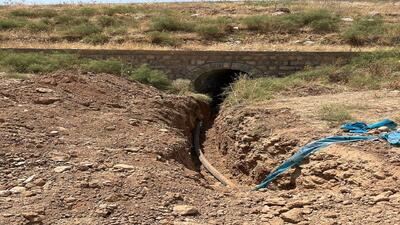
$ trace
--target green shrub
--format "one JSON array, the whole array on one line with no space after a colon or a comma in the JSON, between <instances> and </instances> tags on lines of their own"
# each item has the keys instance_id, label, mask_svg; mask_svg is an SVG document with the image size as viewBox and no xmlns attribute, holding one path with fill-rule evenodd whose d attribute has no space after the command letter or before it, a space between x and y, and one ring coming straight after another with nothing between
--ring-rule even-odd
<instances>
[{"instance_id":1,"label":"green shrub","mask_svg":"<svg viewBox=\"0 0 400 225\"><path fill-rule=\"evenodd\" d=\"M151 43L161 45L173 46L177 46L178 44L176 39L172 37L168 33L155 31L150 33L150 37Z\"/></svg>"},{"instance_id":2,"label":"green shrub","mask_svg":"<svg viewBox=\"0 0 400 225\"><path fill-rule=\"evenodd\" d=\"M106 35L101 33L94 33L82 38L83 42L93 44L95 45L104 44L108 42L110 38Z\"/></svg>"},{"instance_id":3,"label":"green shrub","mask_svg":"<svg viewBox=\"0 0 400 225\"><path fill-rule=\"evenodd\" d=\"M61 15L54 18L55 24L67 25L71 25L76 26L82 24L89 23L89 20L87 18L83 17L74 17L63 15Z\"/></svg>"},{"instance_id":4,"label":"green shrub","mask_svg":"<svg viewBox=\"0 0 400 225\"><path fill-rule=\"evenodd\" d=\"M166 74L158 70L156 70L150 69L147 65L143 65L138 68L132 71L128 71L127 74L130 80L136 81L141 83L150 85L155 87L158 89L162 90L166 90L171 89L171 82L166 75Z\"/></svg>"},{"instance_id":5,"label":"green shrub","mask_svg":"<svg viewBox=\"0 0 400 225\"><path fill-rule=\"evenodd\" d=\"M307 11L300 13L298 13L299 21L300 19L303 24L310 24L313 22L324 20L327 20L336 19L336 16L331 13L330 11L322 9L323 10L313 10Z\"/></svg>"},{"instance_id":6,"label":"green shrub","mask_svg":"<svg viewBox=\"0 0 400 225\"><path fill-rule=\"evenodd\" d=\"M247 27L248 30L264 32L268 32L271 31L272 27L271 17L269 16L262 16L259 15L255 16L250 16L246 17L242 20L243 24Z\"/></svg>"},{"instance_id":7,"label":"green shrub","mask_svg":"<svg viewBox=\"0 0 400 225\"><path fill-rule=\"evenodd\" d=\"M346 42L350 43L349 44L357 46L378 41L385 33L385 28L383 20L378 18L372 18L366 17L368 18L363 18L354 22L347 30L343 32L342 36Z\"/></svg>"},{"instance_id":8,"label":"green shrub","mask_svg":"<svg viewBox=\"0 0 400 225\"><path fill-rule=\"evenodd\" d=\"M286 33L294 33L298 32L301 28L305 26L304 22L302 19L301 14L288 14L290 15L286 15L275 17L273 18L272 23L272 29L279 32Z\"/></svg>"},{"instance_id":9,"label":"green shrub","mask_svg":"<svg viewBox=\"0 0 400 225\"><path fill-rule=\"evenodd\" d=\"M213 24L201 24L197 26L196 27L196 32L200 34L203 38L210 39L220 39L224 34L224 33L217 25Z\"/></svg>"},{"instance_id":10,"label":"green shrub","mask_svg":"<svg viewBox=\"0 0 400 225\"><path fill-rule=\"evenodd\" d=\"M69 28L70 29L62 33L62 38L63 38L70 41L75 41L83 39L85 37L95 34L101 33L102 29L92 24L88 23L84 24L83 24Z\"/></svg>"},{"instance_id":11,"label":"green shrub","mask_svg":"<svg viewBox=\"0 0 400 225\"><path fill-rule=\"evenodd\" d=\"M172 87L174 91L180 94L186 94L184 93L194 92L193 87L191 80L187 79L177 79L172 82Z\"/></svg>"},{"instance_id":12,"label":"green shrub","mask_svg":"<svg viewBox=\"0 0 400 225\"><path fill-rule=\"evenodd\" d=\"M182 18L178 16L168 15L164 15L162 16L153 18L152 22L151 29L157 31L189 31L187 32L193 31L193 24L190 22L186 21Z\"/></svg>"},{"instance_id":13,"label":"green shrub","mask_svg":"<svg viewBox=\"0 0 400 225\"><path fill-rule=\"evenodd\" d=\"M29 9L17 9L10 12L11 17L12 16L19 17L24 17L37 18L41 17L50 18L54 17L58 14L57 13L55 10L49 9L33 9L27 10Z\"/></svg>"},{"instance_id":14,"label":"green shrub","mask_svg":"<svg viewBox=\"0 0 400 225\"><path fill-rule=\"evenodd\" d=\"M97 14L97 12L98 14L97 9L89 7L83 7L85 8L80 8L78 12L78 15L86 16L87 17L91 17Z\"/></svg>"},{"instance_id":15,"label":"green shrub","mask_svg":"<svg viewBox=\"0 0 400 225\"><path fill-rule=\"evenodd\" d=\"M50 30L51 26L50 28L49 22L48 24L46 21L39 21L37 22L32 22L27 25L27 29L30 31L36 33L34 32L39 32L46 31Z\"/></svg>"},{"instance_id":16,"label":"green shrub","mask_svg":"<svg viewBox=\"0 0 400 225\"><path fill-rule=\"evenodd\" d=\"M118 35L123 35L127 33L127 28L124 26L119 26L115 27L109 27L104 31L108 34L113 36Z\"/></svg>"},{"instance_id":17,"label":"green shrub","mask_svg":"<svg viewBox=\"0 0 400 225\"><path fill-rule=\"evenodd\" d=\"M121 5L119 6L108 7L104 9L103 8L103 13L109 16L112 16L116 14L126 14L135 13L138 11L132 6L127 6Z\"/></svg>"},{"instance_id":18,"label":"green shrub","mask_svg":"<svg viewBox=\"0 0 400 225\"><path fill-rule=\"evenodd\" d=\"M121 61L113 60L88 60L90 61L82 65L82 69L87 72L102 73L107 73L112 74L119 75L122 73L123 65Z\"/></svg>"},{"instance_id":19,"label":"green shrub","mask_svg":"<svg viewBox=\"0 0 400 225\"><path fill-rule=\"evenodd\" d=\"M275 16L261 15L245 17L241 22L250 30L264 32L268 32L275 31L285 33L292 33L299 32L302 27L307 26L311 26L315 32L329 32L334 31L338 28L339 18L335 15L325 10L313 10L309 11L279 16Z\"/></svg>"},{"instance_id":20,"label":"green shrub","mask_svg":"<svg viewBox=\"0 0 400 225\"><path fill-rule=\"evenodd\" d=\"M97 19L97 23L101 26L103 27L107 27L115 25L117 22L113 17L109 16L101 16Z\"/></svg>"},{"instance_id":21,"label":"green shrub","mask_svg":"<svg viewBox=\"0 0 400 225\"><path fill-rule=\"evenodd\" d=\"M24 23L18 20L8 19L0 19L0 30L7 30L23 27L24 25Z\"/></svg>"},{"instance_id":22,"label":"green shrub","mask_svg":"<svg viewBox=\"0 0 400 225\"><path fill-rule=\"evenodd\" d=\"M43 73L52 72L61 69L70 69L74 67L78 62L76 57L72 55L66 54L54 54L32 53L22 53L4 52L0 52L0 66L6 69L11 72L24 73Z\"/></svg>"},{"instance_id":23,"label":"green shrub","mask_svg":"<svg viewBox=\"0 0 400 225\"><path fill-rule=\"evenodd\" d=\"M313 30L319 33L324 33L337 31L339 26L338 25L339 20L337 19L321 19L323 20L319 20L311 22L310 25Z\"/></svg>"},{"instance_id":24,"label":"green shrub","mask_svg":"<svg viewBox=\"0 0 400 225\"><path fill-rule=\"evenodd\" d=\"M353 120L353 118L349 112L348 107L344 105L334 104L328 104L330 105L325 105L320 109L319 114L321 119L336 124L340 124Z\"/></svg>"}]
</instances>

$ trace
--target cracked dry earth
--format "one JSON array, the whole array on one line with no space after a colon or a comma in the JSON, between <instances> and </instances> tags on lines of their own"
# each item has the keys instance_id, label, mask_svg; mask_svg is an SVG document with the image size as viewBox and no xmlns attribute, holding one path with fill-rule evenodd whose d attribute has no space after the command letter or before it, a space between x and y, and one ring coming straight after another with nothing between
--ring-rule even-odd
<instances>
[{"instance_id":1,"label":"cracked dry earth","mask_svg":"<svg viewBox=\"0 0 400 225\"><path fill-rule=\"evenodd\" d=\"M399 184L400 150L382 142L364 142L332 146L317 153L302 165L302 174L297 178L295 187L288 185L290 171L272 184L269 189L257 192L249 191L263 176L304 144L317 138L341 132L318 118L316 111L321 104L338 101L363 107L353 107L353 113L356 118L370 122L383 118L398 118L400 93L391 91L376 91L282 98L251 106L223 107L212 128L207 131L204 146L205 154L218 169L239 185L239 189L229 189L221 185L200 167L200 173L191 153L191 134L197 120L208 119L207 105L192 98L162 93L153 88L110 75L56 73L21 81L0 78L0 224L208 224L400 224L400 199Z\"/></svg>"}]
</instances>

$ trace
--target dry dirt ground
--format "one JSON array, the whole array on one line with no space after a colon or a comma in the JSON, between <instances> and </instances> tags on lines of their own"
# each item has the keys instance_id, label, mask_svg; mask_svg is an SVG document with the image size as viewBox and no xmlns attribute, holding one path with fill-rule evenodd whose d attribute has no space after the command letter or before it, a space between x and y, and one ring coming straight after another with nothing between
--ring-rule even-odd
<instances>
[{"instance_id":1,"label":"dry dirt ground","mask_svg":"<svg viewBox=\"0 0 400 225\"><path fill-rule=\"evenodd\" d=\"M281 98L253 106L223 107L212 128L207 131L204 151L217 168L239 185L239 189L229 189L217 182L200 167L200 173L191 153L191 133L197 120L207 119L207 106L191 98L162 93L153 88L108 75L58 73L22 81L6 79L0 79L0 224L240 224L400 224L400 199L399 184L400 149L388 146L385 142L362 142L344 145L335 145L318 153L302 166L302 173L296 182L295 188L288 185L289 175L282 176L269 189L257 192L250 190L258 180L302 145L310 141L340 131L318 118L316 111L320 105L335 101L353 105L353 116L369 122L384 118L398 118L400 92L374 91L313 96Z\"/></svg>"}]
</instances>

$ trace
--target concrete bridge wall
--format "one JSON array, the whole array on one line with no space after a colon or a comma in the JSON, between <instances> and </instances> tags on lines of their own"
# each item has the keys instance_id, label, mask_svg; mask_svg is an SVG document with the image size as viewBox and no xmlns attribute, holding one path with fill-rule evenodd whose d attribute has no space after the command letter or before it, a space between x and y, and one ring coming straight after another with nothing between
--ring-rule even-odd
<instances>
[{"instance_id":1,"label":"concrete bridge wall","mask_svg":"<svg viewBox=\"0 0 400 225\"><path fill-rule=\"evenodd\" d=\"M359 54L352 52L283 52L253 51L165 51L143 50L103 50L53 49L8 49L19 52L53 52L55 51L81 55L80 56L102 59L108 59L113 58L118 59L136 66L143 64L147 64L152 68L161 70L167 73L171 79L184 78L194 81L202 74L215 70L222 69L228 69L237 70L257 76L283 76L301 70L307 66L311 67L338 63L344 63Z\"/></svg>"}]
</instances>

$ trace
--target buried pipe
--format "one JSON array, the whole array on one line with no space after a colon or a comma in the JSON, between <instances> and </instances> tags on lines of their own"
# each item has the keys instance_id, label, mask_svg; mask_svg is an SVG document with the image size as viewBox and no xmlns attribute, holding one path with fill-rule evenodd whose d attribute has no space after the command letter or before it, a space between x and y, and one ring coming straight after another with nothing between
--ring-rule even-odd
<instances>
[{"instance_id":1,"label":"buried pipe","mask_svg":"<svg viewBox=\"0 0 400 225\"><path fill-rule=\"evenodd\" d=\"M201 150L200 143L200 134L202 126L202 121L198 122L195 129L194 138L194 149L201 163L206 169L209 172L219 181L225 185L233 188L237 188L237 186L231 181L219 172L216 168L212 166L206 158Z\"/></svg>"}]
</instances>

